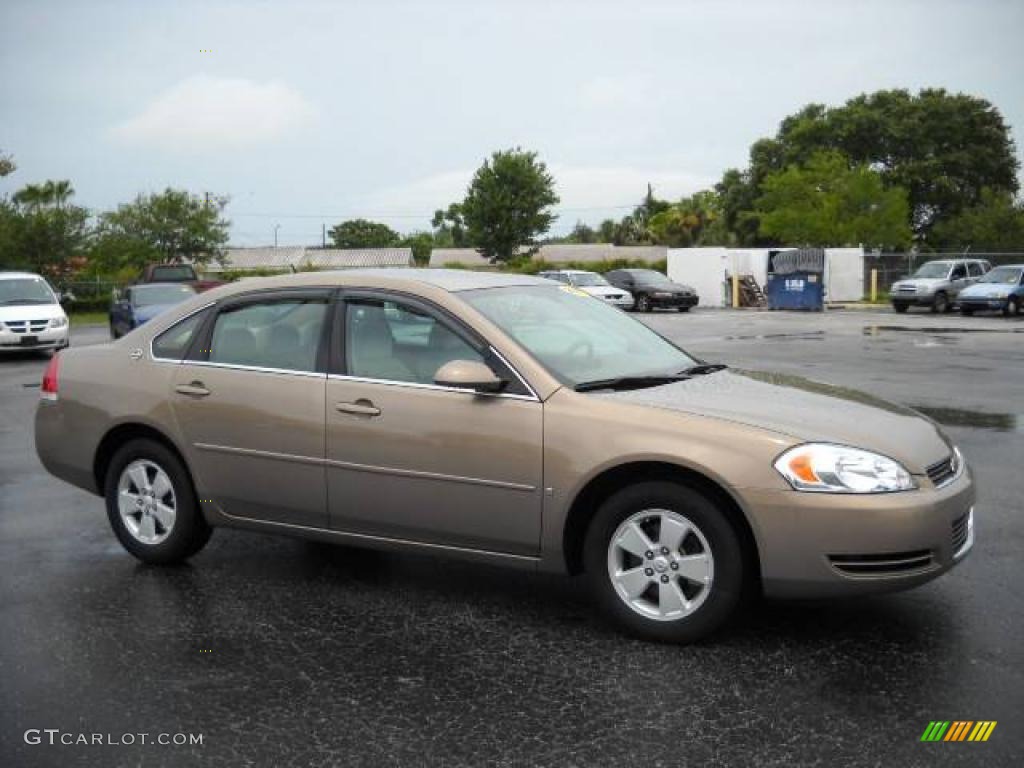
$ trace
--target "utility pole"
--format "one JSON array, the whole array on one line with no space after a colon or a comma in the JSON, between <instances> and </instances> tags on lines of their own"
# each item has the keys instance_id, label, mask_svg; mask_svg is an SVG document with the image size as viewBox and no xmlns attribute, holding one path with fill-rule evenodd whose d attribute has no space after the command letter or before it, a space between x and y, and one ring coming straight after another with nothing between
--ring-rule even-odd
<instances>
[{"instance_id":1,"label":"utility pole","mask_svg":"<svg viewBox=\"0 0 1024 768\"><path fill-rule=\"evenodd\" d=\"M322 248L326 249L326 223L322 223Z\"/></svg>"},{"instance_id":2,"label":"utility pole","mask_svg":"<svg viewBox=\"0 0 1024 768\"><path fill-rule=\"evenodd\" d=\"M279 223L274 225L273 232L274 230L274 248L278 248L278 231L281 226Z\"/></svg>"}]
</instances>

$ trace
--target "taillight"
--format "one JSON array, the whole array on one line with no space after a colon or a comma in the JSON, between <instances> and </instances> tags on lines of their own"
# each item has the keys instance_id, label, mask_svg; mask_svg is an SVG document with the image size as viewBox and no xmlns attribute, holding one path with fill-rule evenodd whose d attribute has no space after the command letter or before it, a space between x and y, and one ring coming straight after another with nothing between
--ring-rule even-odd
<instances>
[{"instance_id":1,"label":"taillight","mask_svg":"<svg viewBox=\"0 0 1024 768\"><path fill-rule=\"evenodd\" d=\"M58 400L59 353L55 352L49 362L44 373L41 386L41 398L45 400L52 401Z\"/></svg>"}]
</instances>

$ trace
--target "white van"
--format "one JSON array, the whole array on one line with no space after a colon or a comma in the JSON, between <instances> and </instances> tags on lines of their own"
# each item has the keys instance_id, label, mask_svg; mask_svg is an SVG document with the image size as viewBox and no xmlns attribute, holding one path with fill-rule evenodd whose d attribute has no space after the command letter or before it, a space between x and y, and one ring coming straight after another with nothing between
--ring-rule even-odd
<instances>
[{"instance_id":1,"label":"white van","mask_svg":"<svg viewBox=\"0 0 1024 768\"><path fill-rule=\"evenodd\" d=\"M43 277L35 274L23 272L0 272L0 352L16 350L42 350L61 349L69 346L69 321L55 293Z\"/></svg>"}]
</instances>

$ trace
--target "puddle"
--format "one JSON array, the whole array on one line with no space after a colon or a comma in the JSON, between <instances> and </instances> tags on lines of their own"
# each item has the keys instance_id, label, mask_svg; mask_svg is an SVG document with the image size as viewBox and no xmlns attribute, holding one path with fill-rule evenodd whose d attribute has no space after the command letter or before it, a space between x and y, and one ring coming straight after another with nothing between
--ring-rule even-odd
<instances>
[{"instance_id":1,"label":"puddle","mask_svg":"<svg viewBox=\"0 0 1024 768\"><path fill-rule=\"evenodd\" d=\"M820 340L824 338L825 331L813 331L793 333L778 333L762 334L740 335L732 335L724 337L725 341L740 340L778 340L803 339Z\"/></svg>"},{"instance_id":2,"label":"puddle","mask_svg":"<svg viewBox=\"0 0 1024 768\"><path fill-rule=\"evenodd\" d=\"M1010 431L1020 431L1022 426L1020 414L1004 414L975 411L951 408L935 407L911 404L910 407L928 416L944 426L969 427L1003 432Z\"/></svg>"},{"instance_id":3,"label":"puddle","mask_svg":"<svg viewBox=\"0 0 1024 768\"><path fill-rule=\"evenodd\" d=\"M917 333L937 335L981 333L1007 333L1011 334L1024 333L1024 327L1006 328L949 327L939 327L923 326L915 327L888 325L863 326L862 333L867 336L875 336L881 333Z\"/></svg>"}]
</instances>

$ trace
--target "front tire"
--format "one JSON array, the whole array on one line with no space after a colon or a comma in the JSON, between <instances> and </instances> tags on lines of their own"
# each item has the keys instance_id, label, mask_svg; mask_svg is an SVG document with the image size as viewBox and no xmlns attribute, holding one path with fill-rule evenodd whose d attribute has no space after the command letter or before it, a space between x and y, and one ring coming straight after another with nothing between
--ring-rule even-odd
<instances>
[{"instance_id":1,"label":"front tire","mask_svg":"<svg viewBox=\"0 0 1024 768\"><path fill-rule=\"evenodd\" d=\"M1015 297L1011 297L1008 301L1003 313L1007 316L1020 316L1021 312L1021 305L1020 300Z\"/></svg>"},{"instance_id":2,"label":"front tire","mask_svg":"<svg viewBox=\"0 0 1024 768\"><path fill-rule=\"evenodd\" d=\"M643 313L648 313L652 311L651 303L649 297L642 295L637 297L635 303L635 311Z\"/></svg>"},{"instance_id":3,"label":"front tire","mask_svg":"<svg viewBox=\"0 0 1024 768\"><path fill-rule=\"evenodd\" d=\"M904 303L894 303L893 307L896 312L902 314L908 312L908 304Z\"/></svg>"},{"instance_id":4,"label":"front tire","mask_svg":"<svg viewBox=\"0 0 1024 768\"><path fill-rule=\"evenodd\" d=\"M135 439L124 444L113 456L106 475L105 492L108 516L112 528L125 549L143 562L160 565L178 563L199 552L209 539L212 531L199 510L195 492L187 470L177 455L162 444L149 439Z\"/></svg>"},{"instance_id":5,"label":"front tire","mask_svg":"<svg viewBox=\"0 0 1024 768\"><path fill-rule=\"evenodd\" d=\"M941 314L949 312L951 308L948 296L945 292L939 291L934 297L931 309L933 313L937 313Z\"/></svg>"},{"instance_id":6,"label":"front tire","mask_svg":"<svg viewBox=\"0 0 1024 768\"><path fill-rule=\"evenodd\" d=\"M741 545L735 530L718 504L694 489L671 482L645 482L624 488L603 502L589 526L584 544L584 563L590 587L599 605L610 619L629 632L648 639L686 644L703 638L719 628L734 611L742 595L746 573Z\"/></svg>"}]
</instances>

